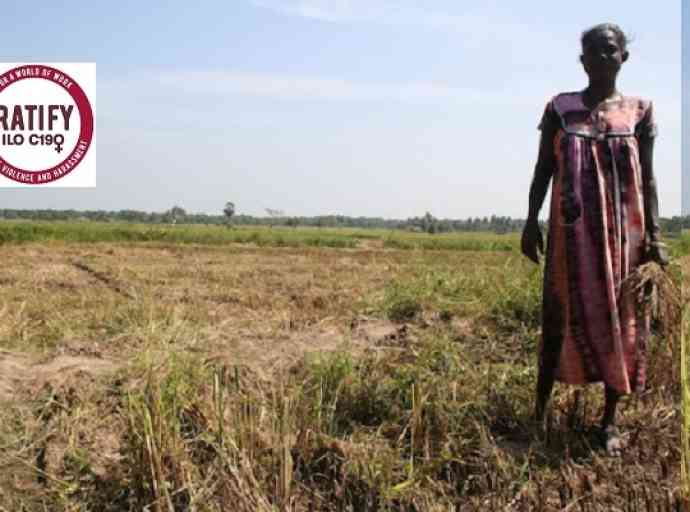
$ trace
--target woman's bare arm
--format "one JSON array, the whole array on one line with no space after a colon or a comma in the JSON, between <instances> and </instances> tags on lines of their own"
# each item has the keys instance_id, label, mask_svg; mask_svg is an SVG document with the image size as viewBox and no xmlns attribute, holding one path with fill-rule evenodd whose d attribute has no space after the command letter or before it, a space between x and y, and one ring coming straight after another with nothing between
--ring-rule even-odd
<instances>
[{"instance_id":1,"label":"woman's bare arm","mask_svg":"<svg viewBox=\"0 0 690 512\"><path fill-rule=\"evenodd\" d=\"M538 215L540 211L556 166L556 162L553 144L555 135L558 127L553 116L545 116L542 126L539 154L529 192L529 201L527 221L523 231L521 243L522 253L535 263L539 263L539 252L544 253L543 237L538 225Z\"/></svg>"},{"instance_id":2,"label":"woman's bare arm","mask_svg":"<svg viewBox=\"0 0 690 512\"><path fill-rule=\"evenodd\" d=\"M658 206L658 198L656 181L654 176L653 161L654 139L652 136L644 135L639 138L639 151L642 176L644 212L646 237L648 244L649 244L647 258L663 265L668 264L668 257L665 248L661 242L661 230L659 221Z\"/></svg>"}]
</instances>

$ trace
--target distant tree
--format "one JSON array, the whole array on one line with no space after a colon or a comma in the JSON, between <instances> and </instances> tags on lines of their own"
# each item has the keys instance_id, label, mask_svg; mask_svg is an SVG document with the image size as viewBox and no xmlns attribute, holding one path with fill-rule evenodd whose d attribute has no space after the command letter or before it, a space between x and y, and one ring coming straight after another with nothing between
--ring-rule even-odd
<instances>
[{"instance_id":1,"label":"distant tree","mask_svg":"<svg viewBox=\"0 0 690 512\"><path fill-rule=\"evenodd\" d=\"M276 219L280 219L284 216L284 212L282 210L266 208L265 210L268 215L270 219L269 223L269 227L273 227L273 225Z\"/></svg>"},{"instance_id":2,"label":"distant tree","mask_svg":"<svg viewBox=\"0 0 690 512\"><path fill-rule=\"evenodd\" d=\"M431 213L427 211L425 215L422 219L422 230L430 234L435 234L438 230L438 221Z\"/></svg>"},{"instance_id":3,"label":"distant tree","mask_svg":"<svg viewBox=\"0 0 690 512\"><path fill-rule=\"evenodd\" d=\"M187 214L185 210L181 206L175 205L163 215L163 220L170 223L175 224L179 221L184 220ZM125 218L130 221L133 220L132 217L137 217L137 212L132 213L128 211L123 211Z\"/></svg>"},{"instance_id":4,"label":"distant tree","mask_svg":"<svg viewBox=\"0 0 690 512\"><path fill-rule=\"evenodd\" d=\"M683 228L683 217L675 216L670 219L660 219L661 227L663 233L673 236L676 236L680 234Z\"/></svg>"},{"instance_id":5,"label":"distant tree","mask_svg":"<svg viewBox=\"0 0 690 512\"><path fill-rule=\"evenodd\" d=\"M234 216L235 212L235 206L233 202L226 202L223 212L225 216L227 221L227 225L230 226L232 221L232 217Z\"/></svg>"},{"instance_id":6,"label":"distant tree","mask_svg":"<svg viewBox=\"0 0 690 512\"><path fill-rule=\"evenodd\" d=\"M438 222L437 230L442 233L451 232L453 229L452 221L445 219Z\"/></svg>"}]
</instances>

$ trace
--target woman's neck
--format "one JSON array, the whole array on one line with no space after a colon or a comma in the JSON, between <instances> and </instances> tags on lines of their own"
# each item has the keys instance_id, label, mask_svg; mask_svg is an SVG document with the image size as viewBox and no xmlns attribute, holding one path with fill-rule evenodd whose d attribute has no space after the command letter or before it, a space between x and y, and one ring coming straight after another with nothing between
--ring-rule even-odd
<instances>
[{"instance_id":1,"label":"woman's neck","mask_svg":"<svg viewBox=\"0 0 690 512\"><path fill-rule=\"evenodd\" d=\"M597 104L602 101L610 98L619 94L616 88L616 81L615 78L611 80L603 80L597 81L590 79L588 87L584 90L587 97L593 104Z\"/></svg>"}]
</instances>

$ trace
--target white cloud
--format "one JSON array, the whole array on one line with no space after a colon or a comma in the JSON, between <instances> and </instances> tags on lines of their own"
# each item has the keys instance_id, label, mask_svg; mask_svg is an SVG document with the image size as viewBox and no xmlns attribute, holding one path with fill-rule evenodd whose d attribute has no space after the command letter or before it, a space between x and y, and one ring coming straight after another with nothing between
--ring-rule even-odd
<instances>
[{"instance_id":1,"label":"white cloud","mask_svg":"<svg viewBox=\"0 0 690 512\"><path fill-rule=\"evenodd\" d=\"M261 0L250 0L254 5L287 14L303 17L335 22L368 19L373 13L370 7L362 6L364 10L356 8L352 1L346 0L318 1L313 1L305 0L301 1Z\"/></svg>"},{"instance_id":2,"label":"white cloud","mask_svg":"<svg viewBox=\"0 0 690 512\"><path fill-rule=\"evenodd\" d=\"M262 97L285 100L346 101L354 102L387 101L406 103L453 103L466 104L487 103L515 105L521 103L534 104L535 100L542 101L542 97L528 91L521 95L513 89L509 93L500 90L488 91L475 88L458 87L439 82L370 82L311 76L268 73L256 73L232 71L184 70L143 74L134 79L102 81L99 87L107 94L118 96L122 94L136 94L140 91L148 91L199 94L240 95Z\"/></svg>"},{"instance_id":3,"label":"white cloud","mask_svg":"<svg viewBox=\"0 0 690 512\"><path fill-rule=\"evenodd\" d=\"M382 83L360 82L329 78L262 73L249 73L222 71L189 71L162 75L158 78L162 84L196 92L207 92L230 93L288 99L304 99L350 101L388 100L407 101L463 98L472 95L478 97L478 93L435 83Z\"/></svg>"},{"instance_id":4,"label":"white cloud","mask_svg":"<svg viewBox=\"0 0 690 512\"><path fill-rule=\"evenodd\" d=\"M376 1L346 0L250 0L253 5L285 14L333 22L374 21L389 20L392 14L396 19L400 19L401 15L409 17L410 11L418 13L419 9L398 6L394 8L384 2Z\"/></svg>"},{"instance_id":5,"label":"white cloud","mask_svg":"<svg viewBox=\"0 0 690 512\"><path fill-rule=\"evenodd\" d=\"M390 25L405 25L470 32L488 38L494 38L507 28L520 29L520 25L506 22L497 18L498 13L483 5L480 12L465 11L461 14L431 9L422 5L417 1L355 0L249 0L253 5L284 14L335 23L363 22ZM487 22L490 22L491 29L487 31Z\"/></svg>"}]
</instances>

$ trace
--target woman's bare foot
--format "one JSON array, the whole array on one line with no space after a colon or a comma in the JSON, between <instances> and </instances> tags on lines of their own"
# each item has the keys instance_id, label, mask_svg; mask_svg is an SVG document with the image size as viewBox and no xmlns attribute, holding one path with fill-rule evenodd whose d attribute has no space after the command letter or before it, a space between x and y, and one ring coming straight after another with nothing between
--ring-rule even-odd
<instances>
[{"instance_id":1,"label":"woman's bare foot","mask_svg":"<svg viewBox=\"0 0 690 512\"><path fill-rule=\"evenodd\" d=\"M624 448L624 440L618 429L615 426L611 425L601 429L601 438L603 446L606 450L608 455L613 457L617 457L621 455Z\"/></svg>"}]
</instances>

